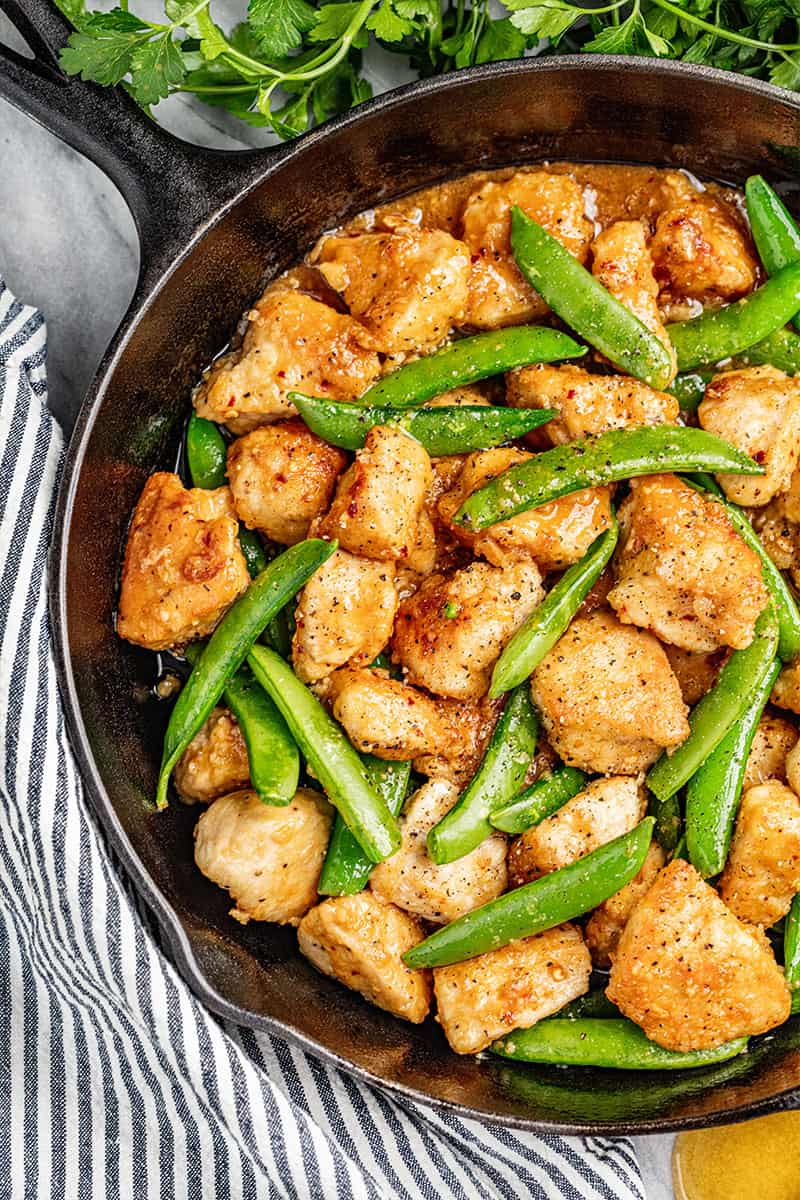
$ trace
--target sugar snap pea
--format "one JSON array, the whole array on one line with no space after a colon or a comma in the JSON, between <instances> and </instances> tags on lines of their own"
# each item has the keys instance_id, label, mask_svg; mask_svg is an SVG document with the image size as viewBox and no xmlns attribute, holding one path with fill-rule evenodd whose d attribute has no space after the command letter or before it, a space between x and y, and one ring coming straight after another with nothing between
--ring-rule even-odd
<instances>
[{"instance_id":1,"label":"sugar snap pea","mask_svg":"<svg viewBox=\"0 0 800 1200\"><path fill-rule=\"evenodd\" d=\"M800 231L780 197L761 175L754 175L747 179L745 187L746 206L754 241L765 270L771 276L790 263L800 261ZM793 323L800 329L800 318L795 317Z\"/></svg>"},{"instance_id":2,"label":"sugar snap pea","mask_svg":"<svg viewBox=\"0 0 800 1200\"><path fill-rule=\"evenodd\" d=\"M188 467L194 486L206 489L217 489L226 483L226 467L227 445L218 427L214 422L201 418L193 411L189 419L186 432L185 444Z\"/></svg>"},{"instance_id":3,"label":"sugar snap pea","mask_svg":"<svg viewBox=\"0 0 800 1200\"><path fill-rule=\"evenodd\" d=\"M788 985L797 996L800 992L800 892L794 898L787 916L784 929L784 973Z\"/></svg>"},{"instance_id":4,"label":"sugar snap pea","mask_svg":"<svg viewBox=\"0 0 800 1200\"><path fill-rule=\"evenodd\" d=\"M771 365L791 376L800 373L800 335L788 328L780 328L736 357L736 366L763 365Z\"/></svg>"},{"instance_id":5,"label":"sugar snap pea","mask_svg":"<svg viewBox=\"0 0 800 1200\"><path fill-rule=\"evenodd\" d=\"M604 991L598 989L587 993L570 1002L563 1008L553 1015L560 1019L597 1018L615 1018L621 1016L619 1009L609 1000Z\"/></svg>"},{"instance_id":6,"label":"sugar snap pea","mask_svg":"<svg viewBox=\"0 0 800 1200\"><path fill-rule=\"evenodd\" d=\"M404 963L413 968L442 966L468 959L568 921L596 907L627 884L641 869L651 840L654 820L649 816L629 832L605 844L569 865L551 872L477 908L436 931L403 955Z\"/></svg>"},{"instance_id":7,"label":"sugar snap pea","mask_svg":"<svg viewBox=\"0 0 800 1200\"><path fill-rule=\"evenodd\" d=\"M357 840L350 831L341 815L337 813L318 887L319 894L331 896L358 893L365 888L370 874L375 864L367 857ZM411 771L411 763L382 760L372 755L362 755L362 761L371 784L385 801L390 812L395 816L399 814L408 789Z\"/></svg>"},{"instance_id":8,"label":"sugar snap pea","mask_svg":"<svg viewBox=\"0 0 800 1200\"><path fill-rule=\"evenodd\" d=\"M683 819L681 805L677 793L660 801L653 799L651 809L656 821L654 832L655 839L667 855L673 854L682 836L683 826Z\"/></svg>"},{"instance_id":9,"label":"sugar snap pea","mask_svg":"<svg viewBox=\"0 0 800 1200\"><path fill-rule=\"evenodd\" d=\"M562 766L532 784L509 803L490 814L490 822L493 827L507 833L518 834L536 825L554 813L581 791L587 779L583 772L568 766Z\"/></svg>"},{"instance_id":10,"label":"sugar snap pea","mask_svg":"<svg viewBox=\"0 0 800 1200\"><path fill-rule=\"evenodd\" d=\"M683 373L677 376L670 387L666 390L676 398L682 412L692 413L696 411L703 398L707 384L713 378L714 372L710 370Z\"/></svg>"}]
</instances>

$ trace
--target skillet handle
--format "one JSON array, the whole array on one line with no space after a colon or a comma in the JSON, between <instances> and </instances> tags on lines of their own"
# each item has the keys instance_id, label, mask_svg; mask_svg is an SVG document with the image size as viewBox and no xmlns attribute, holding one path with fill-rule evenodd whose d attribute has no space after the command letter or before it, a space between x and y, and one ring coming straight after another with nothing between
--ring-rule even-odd
<instances>
[{"instance_id":1,"label":"skillet handle","mask_svg":"<svg viewBox=\"0 0 800 1200\"><path fill-rule=\"evenodd\" d=\"M58 65L58 56L72 28L50 0L0 0L0 7L25 40L35 56L32 60L0 43L0 96L99 166L119 188L135 220L141 244L141 277L159 273L219 209L227 205L261 174L275 151L215 151L194 146L168 133L149 119L122 87L106 88L65 76Z\"/></svg>"}]
</instances>

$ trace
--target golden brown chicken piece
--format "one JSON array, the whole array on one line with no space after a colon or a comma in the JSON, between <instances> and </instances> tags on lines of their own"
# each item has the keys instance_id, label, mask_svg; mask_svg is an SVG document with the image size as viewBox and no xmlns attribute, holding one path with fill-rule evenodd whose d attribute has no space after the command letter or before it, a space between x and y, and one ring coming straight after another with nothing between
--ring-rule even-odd
<instances>
[{"instance_id":1,"label":"golden brown chicken piece","mask_svg":"<svg viewBox=\"0 0 800 1200\"><path fill-rule=\"evenodd\" d=\"M789 488L800 453L800 380L788 376L771 366L757 366L724 372L715 376L707 386L697 414L700 425L743 451L765 468L766 474L753 476L719 475L719 482L729 500L741 505L762 506Z\"/></svg>"},{"instance_id":2,"label":"golden brown chicken piece","mask_svg":"<svg viewBox=\"0 0 800 1200\"><path fill-rule=\"evenodd\" d=\"M642 900L635 907L620 938L613 961L607 995L627 1017L639 1024L650 1039L671 1050L685 1051L715 1047L737 1037L760 1034L786 1021L790 1011L790 993L767 939L760 929L741 922L689 864L677 858L663 869Z\"/></svg>"},{"instance_id":3,"label":"golden brown chicken piece","mask_svg":"<svg viewBox=\"0 0 800 1200\"><path fill-rule=\"evenodd\" d=\"M439 925L448 923L500 895L507 887L506 840L503 834L493 833L471 852L448 864L437 865L429 857L426 844L427 833L453 806L458 798L458 789L446 779L431 779L407 801L401 821L402 842L398 851L375 867L370 877L370 887L379 897L425 920Z\"/></svg>"},{"instance_id":4,"label":"golden brown chicken piece","mask_svg":"<svg viewBox=\"0 0 800 1200\"><path fill-rule=\"evenodd\" d=\"M468 198L462 216L463 238L472 256L466 324L482 328L494 328L531 320L547 311L546 305L524 279L513 260L510 243L512 206L518 206L561 242L581 262L585 261L592 236L592 226L585 214L585 200L582 188L567 175L534 171L520 172L503 182L485 181Z\"/></svg>"},{"instance_id":5,"label":"golden brown chicken piece","mask_svg":"<svg viewBox=\"0 0 800 1200\"><path fill-rule=\"evenodd\" d=\"M590 782L584 789L555 813L513 840L509 849L508 867L511 886L517 887L574 862L608 842L632 830L645 814L647 802L635 778L628 776L611 776Z\"/></svg>"},{"instance_id":6,"label":"golden brown chicken piece","mask_svg":"<svg viewBox=\"0 0 800 1200\"><path fill-rule=\"evenodd\" d=\"M469 455L452 488L440 497L437 507L439 517L453 536L497 567L505 567L515 562L534 560L543 572L561 569L582 558L591 543L611 525L611 491L607 486L578 491L494 525L479 533L472 533L455 524L453 518L461 504L475 491L510 467L529 459L531 455L513 448L498 448Z\"/></svg>"},{"instance_id":7,"label":"golden brown chicken piece","mask_svg":"<svg viewBox=\"0 0 800 1200\"><path fill-rule=\"evenodd\" d=\"M613 959L621 934L635 907L647 892L665 863L665 854L657 842L652 841L642 867L635 877L618 892L595 909L585 927L584 933L593 963L600 967L608 967Z\"/></svg>"},{"instance_id":8,"label":"golden brown chicken piece","mask_svg":"<svg viewBox=\"0 0 800 1200\"><path fill-rule=\"evenodd\" d=\"M449 335L452 327L463 322L471 260L466 246L444 231L407 226L390 233L366 233L351 237L332 236L324 239L315 256L317 264L328 283L342 295L351 313L368 330L374 347L389 355L418 354L435 347Z\"/></svg>"},{"instance_id":9,"label":"golden brown chicken piece","mask_svg":"<svg viewBox=\"0 0 800 1200\"><path fill-rule=\"evenodd\" d=\"M800 587L800 469L794 469L788 489L776 496L768 504L753 511L750 516L763 545L779 569L788 571L796 587Z\"/></svg>"},{"instance_id":10,"label":"golden brown chicken piece","mask_svg":"<svg viewBox=\"0 0 800 1200\"><path fill-rule=\"evenodd\" d=\"M259 428L233 442L227 453L227 472L235 508L240 520L249 528L260 530L273 540L284 545L293 545L307 537L311 522L328 508L338 477L348 464L347 456L315 435L300 421L291 420Z\"/></svg>"},{"instance_id":11,"label":"golden brown chicken piece","mask_svg":"<svg viewBox=\"0 0 800 1200\"><path fill-rule=\"evenodd\" d=\"M767 712L763 715L756 730L747 762L743 786L745 790L771 780L786 781L786 771L787 757L798 741L798 730L794 724L776 714Z\"/></svg>"},{"instance_id":12,"label":"golden brown chicken piece","mask_svg":"<svg viewBox=\"0 0 800 1200\"><path fill-rule=\"evenodd\" d=\"M643 382L624 375L597 375L571 364L556 366L549 364L536 364L510 372L507 376L507 401L510 406L520 408L554 409L559 415L535 434L545 433L553 444L563 444L578 439L612 430L677 423L679 411L678 401L673 396L653 389Z\"/></svg>"},{"instance_id":13,"label":"golden brown chicken piece","mask_svg":"<svg viewBox=\"0 0 800 1200\"><path fill-rule=\"evenodd\" d=\"M550 743L565 762L592 773L634 775L652 765L663 749L679 745L689 734L687 711L663 648L651 634L619 623L613 615L600 609L588 617L575 619L568 630L535 671L532 678L532 693Z\"/></svg>"},{"instance_id":14,"label":"golden brown chicken piece","mask_svg":"<svg viewBox=\"0 0 800 1200\"><path fill-rule=\"evenodd\" d=\"M632 480L630 493L618 512L622 535L614 559L616 582L607 599L621 621L652 630L660 639L691 651L710 652L722 645L744 649L753 639L755 622L769 600L758 555L743 542L720 504L703 496L673 475L658 475Z\"/></svg>"},{"instance_id":15,"label":"golden brown chicken piece","mask_svg":"<svg viewBox=\"0 0 800 1200\"><path fill-rule=\"evenodd\" d=\"M339 482L332 505L320 526L322 536L339 540L342 549L372 559L403 560L413 557L420 540L420 522L427 492L433 478L430 457L420 443L394 426L375 426L369 431L363 448L357 452L354 461Z\"/></svg>"},{"instance_id":16,"label":"golden brown chicken piece","mask_svg":"<svg viewBox=\"0 0 800 1200\"><path fill-rule=\"evenodd\" d=\"M216 707L185 750L174 769L173 778L178 795L187 804L210 802L219 797L243 788L250 783L248 752L243 735L234 716L226 708Z\"/></svg>"},{"instance_id":17,"label":"golden brown chicken piece","mask_svg":"<svg viewBox=\"0 0 800 1200\"><path fill-rule=\"evenodd\" d=\"M238 526L229 489L185 489L177 475L161 471L148 478L136 507L128 534L123 567L117 622L119 636L152 650L173 649L210 633L233 602L248 587L249 575L238 541Z\"/></svg>"},{"instance_id":18,"label":"golden brown chicken piece","mask_svg":"<svg viewBox=\"0 0 800 1200\"><path fill-rule=\"evenodd\" d=\"M234 904L230 915L243 924L253 920L296 925L317 899L317 885L327 849L333 815L332 807L318 792L300 788L288 806L265 805L255 791L243 790L217 799L201 816L195 829L195 862L205 876L229 892Z\"/></svg>"},{"instance_id":19,"label":"golden brown chicken piece","mask_svg":"<svg viewBox=\"0 0 800 1200\"><path fill-rule=\"evenodd\" d=\"M478 1053L496 1039L518 1028L528 1028L543 1018L553 1014L588 990L591 961L580 931L574 924L564 924L463 962L434 969L434 988L438 1010L438 1019L453 1050L461 1054Z\"/></svg>"},{"instance_id":20,"label":"golden brown chicken piece","mask_svg":"<svg viewBox=\"0 0 800 1200\"><path fill-rule=\"evenodd\" d=\"M800 715L800 659L795 659L783 668L776 681L770 699L773 705Z\"/></svg>"},{"instance_id":21,"label":"golden brown chicken piece","mask_svg":"<svg viewBox=\"0 0 800 1200\"><path fill-rule=\"evenodd\" d=\"M796 892L800 891L800 800L791 789L776 780L748 788L742 796L728 860L718 883L719 894L728 907L743 921L764 926L771 926L788 912Z\"/></svg>"},{"instance_id":22,"label":"golden brown chicken piece","mask_svg":"<svg viewBox=\"0 0 800 1200\"><path fill-rule=\"evenodd\" d=\"M415 594L402 602L398 609L392 645L393 660L402 665L409 681L422 686L438 695L464 700L478 700L487 693L494 664L505 644L543 598L541 578L535 563L529 561L512 564L502 569L477 561L447 576L436 573L425 580Z\"/></svg>"},{"instance_id":23,"label":"golden brown chicken piece","mask_svg":"<svg viewBox=\"0 0 800 1200\"><path fill-rule=\"evenodd\" d=\"M707 192L690 194L662 212L658 217L650 248L657 280L661 286L661 305L688 299L707 306L738 298L750 292L759 280L757 262L749 240L728 206L717 197Z\"/></svg>"},{"instance_id":24,"label":"golden brown chicken piece","mask_svg":"<svg viewBox=\"0 0 800 1200\"><path fill-rule=\"evenodd\" d=\"M384 903L368 890L360 893L328 899L307 913L297 930L300 950L319 971L338 980L347 987L358 992L372 1003L396 1016L418 1024L425 1020L429 1010L431 994L430 971L413 970L405 966L401 956L424 938L425 934L419 922L393 905Z\"/></svg>"},{"instance_id":25,"label":"golden brown chicken piece","mask_svg":"<svg viewBox=\"0 0 800 1200\"><path fill-rule=\"evenodd\" d=\"M215 361L193 399L199 416L225 425L237 435L297 413L287 396L292 390L339 400L354 400L373 382L382 368L367 331L352 318L296 290L271 286L247 316L248 324L241 347Z\"/></svg>"},{"instance_id":26,"label":"golden brown chicken piece","mask_svg":"<svg viewBox=\"0 0 800 1200\"><path fill-rule=\"evenodd\" d=\"M710 653L689 651L677 646L665 643L664 648L672 670L678 680L683 700L691 708L714 686L720 669L728 656L728 649L716 650Z\"/></svg>"}]
</instances>

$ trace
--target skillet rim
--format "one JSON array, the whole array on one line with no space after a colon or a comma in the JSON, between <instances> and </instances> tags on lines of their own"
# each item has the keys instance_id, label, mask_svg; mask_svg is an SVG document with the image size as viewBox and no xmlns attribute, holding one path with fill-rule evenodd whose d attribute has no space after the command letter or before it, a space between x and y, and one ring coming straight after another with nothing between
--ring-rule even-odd
<instances>
[{"instance_id":1,"label":"skillet rim","mask_svg":"<svg viewBox=\"0 0 800 1200\"><path fill-rule=\"evenodd\" d=\"M530 1132L546 1131L569 1136L599 1135L626 1136L675 1132L731 1124L780 1111L800 1108L800 1083L756 1101L745 1102L723 1111L693 1116L653 1117L621 1122L523 1118L512 1114L492 1114L450 1100L435 1098L404 1083L382 1079L281 1020L240 1009L210 985L199 964L178 915L151 878L119 822L91 751L77 694L70 655L66 591L67 567L75 495L89 442L108 383L132 335L169 278L197 244L232 209L287 162L324 139L376 114L412 103L417 96L446 92L474 81L527 73L542 74L567 70L600 75L621 71L676 80L685 74L741 96L758 95L800 113L800 96L764 81L697 64L635 56L601 55L552 55L488 64L413 82L391 90L327 122L282 147L263 150L263 170L256 170L234 195L222 203L186 237L175 254L164 253L152 264L142 263L135 291L80 407L65 454L58 489L48 561L48 601L57 679L64 709L70 745L79 766L82 783L96 815L137 891L154 913L168 942L180 975L206 1007L227 1021L283 1036L333 1066L387 1093L465 1118ZM241 156L257 163L260 154L244 151Z\"/></svg>"}]
</instances>

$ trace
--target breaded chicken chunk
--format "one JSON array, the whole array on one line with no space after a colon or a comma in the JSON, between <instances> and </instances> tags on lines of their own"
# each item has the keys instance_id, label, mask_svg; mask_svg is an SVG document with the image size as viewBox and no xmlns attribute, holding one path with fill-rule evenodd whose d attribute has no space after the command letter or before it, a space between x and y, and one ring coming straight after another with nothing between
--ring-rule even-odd
<instances>
[{"instance_id":1,"label":"breaded chicken chunk","mask_svg":"<svg viewBox=\"0 0 800 1200\"><path fill-rule=\"evenodd\" d=\"M785 782L787 757L798 741L798 729L792 722L773 713L765 713L761 719L755 733L747 761L743 787L747 789L772 780Z\"/></svg>"},{"instance_id":2,"label":"breaded chicken chunk","mask_svg":"<svg viewBox=\"0 0 800 1200\"><path fill-rule=\"evenodd\" d=\"M392 645L393 659L403 666L409 682L422 686L438 695L465 700L479 700L488 690L492 669L504 645L543 598L540 573L532 561L514 563L502 569L477 561L449 575L435 574L426 579L412 596L402 602L398 609Z\"/></svg>"},{"instance_id":3,"label":"breaded chicken chunk","mask_svg":"<svg viewBox=\"0 0 800 1200\"><path fill-rule=\"evenodd\" d=\"M528 829L510 844L508 859L509 878L512 886L519 886L572 863L610 841L632 830L645 815L646 799L635 778L628 776L611 776L590 782L583 790L565 804L553 815Z\"/></svg>"},{"instance_id":4,"label":"breaded chicken chunk","mask_svg":"<svg viewBox=\"0 0 800 1200\"><path fill-rule=\"evenodd\" d=\"M800 715L800 659L795 659L781 670L775 684L770 698L772 703L778 707Z\"/></svg>"},{"instance_id":5,"label":"breaded chicken chunk","mask_svg":"<svg viewBox=\"0 0 800 1200\"><path fill-rule=\"evenodd\" d=\"M661 286L661 304L689 298L705 305L712 305L738 298L750 292L758 281L758 266L752 247L733 211L719 198L707 191L690 193L660 213L650 245L656 278Z\"/></svg>"},{"instance_id":6,"label":"breaded chicken chunk","mask_svg":"<svg viewBox=\"0 0 800 1200\"><path fill-rule=\"evenodd\" d=\"M532 693L550 743L565 762L592 773L634 775L652 765L663 749L679 745L689 734L687 711L663 648L653 636L641 630L620 624L612 613L600 610L587 617L576 619L532 675Z\"/></svg>"},{"instance_id":7,"label":"breaded chicken chunk","mask_svg":"<svg viewBox=\"0 0 800 1200\"><path fill-rule=\"evenodd\" d=\"M293 545L307 537L312 520L323 514L329 506L338 477L348 463L347 455L314 435L301 421L291 420L259 428L233 442L227 453L227 472L237 516L248 528L260 530L272 540L285 545Z\"/></svg>"},{"instance_id":8,"label":"breaded chicken chunk","mask_svg":"<svg viewBox=\"0 0 800 1200\"><path fill-rule=\"evenodd\" d=\"M425 937L424 930L416 919L392 905L383 902L368 890L360 893L328 899L307 913L298 928L298 942L301 951L318 970L364 996L370 1002L396 1016L418 1024L425 1020L429 1010L431 994L430 971L413 970L404 964L402 955Z\"/></svg>"},{"instance_id":9,"label":"breaded chicken chunk","mask_svg":"<svg viewBox=\"0 0 800 1200\"><path fill-rule=\"evenodd\" d=\"M591 962L580 931L574 924L564 924L462 962L435 969L433 974L439 1021L453 1050L461 1054L478 1053L496 1039L518 1028L528 1028L543 1018L553 1014L587 991Z\"/></svg>"},{"instance_id":10,"label":"breaded chicken chunk","mask_svg":"<svg viewBox=\"0 0 800 1200\"><path fill-rule=\"evenodd\" d=\"M665 854L657 842L652 841L641 869L633 879L615 894L594 910L584 929L584 934L594 965L607 968L612 960L622 932L636 905L647 892L665 863Z\"/></svg>"},{"instance_id":11,"label":"breaded chicken chunk","mask_svg":"<svg viewBox=\"0 0 800 1200\"><path fill-rule=\"evenodd\" d=\"M427 492L433 477L430 459L422 444L395 426L374 426L367 435L364 447L356 453L355 459L339 482L332 506L320 526L322 536L339 540L342 549L372 559L405 560L412 556L420 538L420 522Z\"/></svg>"},{"instance_id":12,"label":"breaded chicken chunk","mask_svg":"<svg viewBox=\"0 0 800 1200\"><path fill-rule=\"evenodd\" d=\"M771 926L788 912L794 896L800 889L800 800L791 789L776 780L748 788L742 796L728 859L718 885L720 896L730 909L743 921L764 926Z\"/></svg>"},{"instance_id":13,"label":"breaded chicken chunk","mask_svg":"<svg viewBox=\"0 0 800 1200\"><path fill-rule=\"evenodd\" d=\"M693 707L714 685L721 667L728 656L728 650L724 648L710 652L694 652L666 643L664 648L672 670L678 681L683 699L688 706Z\"/></svg>"},{"instance_id":14,"label":"breaded chicken chunk","mask_svg":"<svg viewBox=\"0 0 800 1200\"><path fill-rule=\"evenodd\" d=\"M368 330L374 346L388 355L415 354L435 347L447 337L452 327L462 323L467 302L470 256L465 245L444 231L406 226L389 233L366 233L355 236L332 236L324 239L315 256L316 262L327 283L342 295L351 313Z\"/></svg>"},{"instance_id":15,"label":"breaded chicken chunk","mask_svg":"<svg viewBox=\"0 0 800 1200\"><path fill-rule=\"evenodd\" d=\"M427 833L453 806L458 798L458 790L447 779L431 779L407 801L401 821L402 843L396 853L376 866L370 877L370 887L378 896L423 919L439 925L446 924L500 895L507 887L505 836L493 833L471 852L448 864L437 865L429 857L426 844Z\"/></svg>"},{"instance_id":16,"label":"breaded chicken chunk","mask_svg":"<svg viewBox=\"0 0 800 1200\"><path fill-rule=\"evenodd\" d=\"M235 717L225 708L216 707L192 740L174 768L173 779L180 798L186 803L205 803L245 787L250 781L248 753L244 738Z\"/></svg>"},{"instance_id":17,"label":"breaded chicken chunk","mask_svg":"<svg viewBox=\"0 0 800 1200\"><path fill-rule=\"evenodd\" d=\"M385 648L391 636L397 604L394 563L368 560L337 549L310 578L301 591L295 615L296 627L292 644L292 658L295 671L305 683L315 682L348 663L355 666L368 664Z\"/></svg>"},{"instance_id":18,"label":"breaded chicken chunk","mask_svg":"<svg viewBox=\"0 0 800 1200\"><path fill-rule=\"evenodd\" d=\"M722 645L738 649L748 646L753 639L755 622L769 600L758 556L735 531L722 505L699 493L673 475L656 475L632 480L630 493L618 512L622 535L614 557L615 584L607 599L621 621L651 630L662 640L691 651L710 652Z\"/></svg>"},{"instance_id":19,"label":"breaded chicken chunk","mask_svg":"<svg viewBox=\"0 0 800 1200\"><path fill-rule=\"evenodd\" d=\"M543 426L537 435L546 434L553 444L560 444L617 429L645 427L676 423L679 412L678 400L667 393L658 391L631 377L616 374L598 375L572 364L557 366L542 363L521 368L507 374L507 402L510 406L520 408L554 409L559 416Z\"/></svg>"},{"instance_id":20,"label":"breaded chicken chunk","mask_svg":"<svg viewBox=\"0 0 800 1200\"><path fill-rule=\"evenodd\" d=\"M288 806L266 805L255 791L243 790L217 799L201 816L195 829L195 862L205 876L228 891L234 903L230 915L243 924L253 920L296 925L317 899L317 887L329 840L333 811L325 798L315 791L300 788Z\"/></svg>"},{"instance_id":21,"label":"breaded chicken chunk","mask_svg":"<svg viewBox=\"0 0 800 1200\"><path fill-rule=\"evenodd\" d=\"M773 367L765 365L729 371L715 376L707 386L697 414L700 426L737 447L766 469L764 475L719 475L719 482L729 500L744 506L762 506L789 488L800 453L800 379L790 377Z\"/></svg>"},{"instance_id":22,"label":"breaded chicken chunk","mask_svg":"<svg viewBox=\"0 0 800 1200\"><path fill-rule=\"evenodd\" d=\"M790 992L765 935L757 928L740 921L690 864L677 858L664 868L633 911L620 938L613 961L607 995L623 1014L641 1026L648 1038L666 1048L682 1052L715 1047L737 1037L760 1034L784 1022L790 1014Z\"/></svg>"},{"instance_id":23,"label":"breaded chicken chunk","mask_svg":"<svg viewBox=\"0 0 800 1200\"><path fill-rule=\"evenodd\" d=\"M133 515L125 551L116 630L121 637L152 650L176 648L210 633L233 602L248 587L249 573L238 542L238 526L229 489L185 489L177 475L159 471L148 478Z\"/></svg>"},{"instance_id":24,"label":"breaded chicken chunk","mask_svg":"<svg viewBox=\"0 0 800 1200\"><path fill-rule=\"evenodd\" d=\"M483 329L524 322L541 316L548 308L519 272L511 252L511 208L516 205L554 236L581 262L585 261L592 236L592 225L586 216L583 190L570 176L539 171L521 172L502 182L484 181L468 198L462 216L463 239L472 255L466 323Z\"/></svg>"},{"instance_id":25,"label":"breaded chicken chunk","mask_svg":"<svg viewBox=\"0 0 800 1200\"><path fill-rule=\"evenodd\" d=\"M800 795L800 741L797 741L786 757L784 766L786 781L789 787L794 791L795 795Z\"/></svg>"},{"instance_id":26,"label":"breaded chicken chunk","mask_svg":"<svg viewBox=\"0 0 800 1200\"><path fill-rule=\"evenodd\" d=\"M800 587L800 469L794 470L788 489L775 496L767 505L756 509L750 514L755 528L765 549L779 569L788 571L796 587Z\"/></svg>"}]
</instances>

